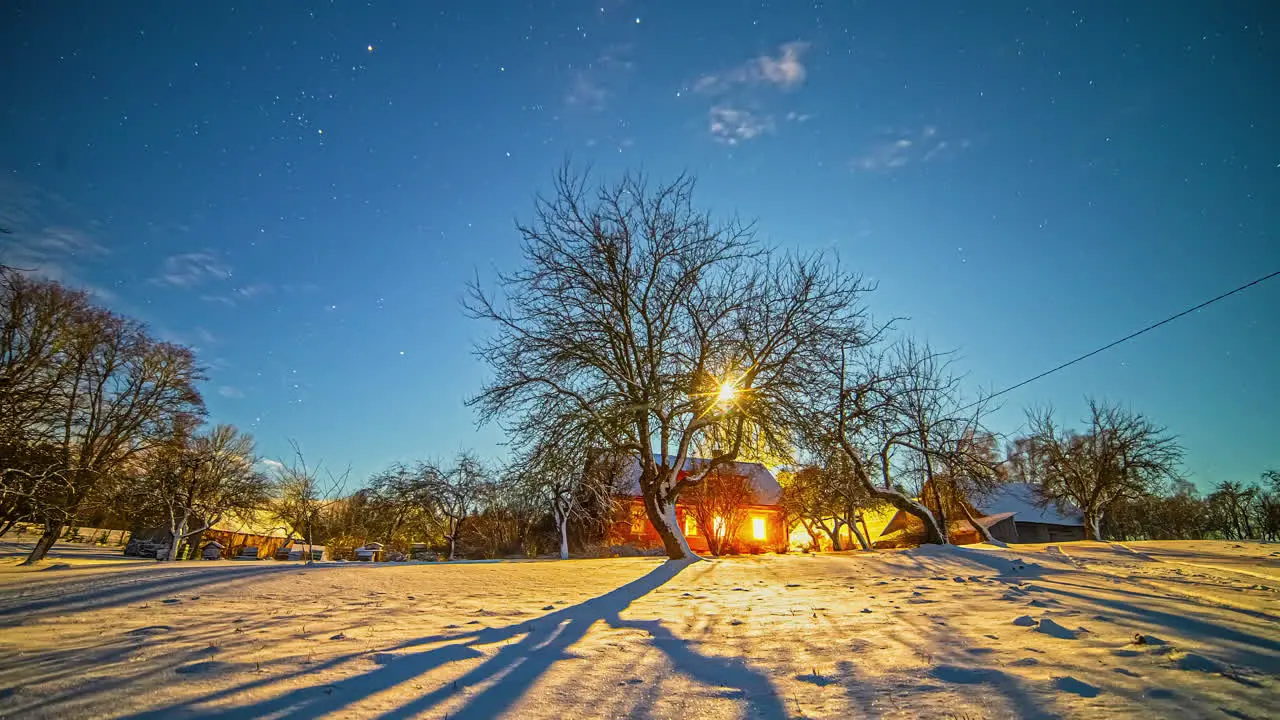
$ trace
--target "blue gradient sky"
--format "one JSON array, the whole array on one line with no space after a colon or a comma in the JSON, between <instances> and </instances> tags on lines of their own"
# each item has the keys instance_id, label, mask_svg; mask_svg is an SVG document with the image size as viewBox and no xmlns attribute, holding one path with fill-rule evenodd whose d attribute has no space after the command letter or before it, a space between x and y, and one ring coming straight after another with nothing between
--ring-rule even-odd
<instances>
[{"instance_id":1,"label":"blue gradient sky","mask_svg":"<svg viewBox=\"0 0 1280 720\"><path fill-rule=\"evenodd\" d=\"M758 218L763 239L785 246L831 249L880 285L870 302L876 315L910 317L904 327L941 348L956 348L973 387L1003 387L1280 266L1280 4L1268 2L695 3L591 3L78 3L6 2L0 10L0 218L16 233L3 239L3 258L93 289L107 304L197 348L212 377L205 390L213 419L252 429L266 455L287 458L291 437L315 460L362 477L391 461L446 455L467 447L500 457L500 432L476 427L463 401L485 378L469 347L485 329L464 318L458 304L466 278L518 262L514 223L567 154L607 176L637 166L663 177L685 169L699 175L701 204ZM1272 281L1009 395L993 426L1015 433L1029 404L1051 403L1072 421L1083 414L1086 394L1131 404L1181 435L1194 481L1253 480L1264 467L1280 467L1280 281Z\"/></svg>"}]
</instances>

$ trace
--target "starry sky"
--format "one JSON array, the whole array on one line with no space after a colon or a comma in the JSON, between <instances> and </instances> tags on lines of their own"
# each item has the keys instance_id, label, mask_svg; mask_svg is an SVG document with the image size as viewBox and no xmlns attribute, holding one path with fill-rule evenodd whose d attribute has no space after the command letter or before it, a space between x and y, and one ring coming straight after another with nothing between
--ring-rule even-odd
<instances>
[{"instance_id":1,"label":"starry sky","mask_svg":"<svg viewBox=\"0 0 1280 720\"><path fill-rule=\"evenodd\" d=\"M252 430L266 456L288 460L295 439L310 460L361 479L392 461L446 456L467 447L502 458L501 430L479 427L463 402L486 378L469 348L487 329L465 318L459 304L466 280L519 262L515 223L565 158L592 165L603 178L637 167L664 178L686 169L698 176L700 205L758 219L761 239L783 247L829 250L879 284L870 308L940 348L954 348L971 388L1002 388L1280 267L1280 3L1246 2L667 2L26 2L10 0L0 7L0 221L14 233L0 237L0 259L88 289L108 306L146 321L160 337L194 345L207 368L210 418ZM1052 405L1069 421L1083 416L1086 395L1130 404L1180 435L1193 481L1252 480L1266 467L1280 467L1280 282L1278 278L1005 396L992 427L1014 434L1028 405Z\"/></svg>"}]
</instances>

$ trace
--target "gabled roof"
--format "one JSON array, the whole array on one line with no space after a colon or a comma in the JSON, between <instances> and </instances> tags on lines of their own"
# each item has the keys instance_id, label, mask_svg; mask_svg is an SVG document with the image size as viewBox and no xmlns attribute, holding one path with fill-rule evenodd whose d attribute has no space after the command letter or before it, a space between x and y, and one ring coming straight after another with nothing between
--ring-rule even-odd
<instances>
[{"instance_id":1,"label":"gabled roof","mask_svg":"<svg viewBox=\"0 0 1280 720\"><path fill-rule=\"evenodd\" d=\"M978 509L985 515L1013 513L1017 522L1034 522L1059 525L1076 526L1083 525L1081 516L1074 511L1062 512L1052 502L1043 508L1038 506L1035 488L1027 483L1011 483L1000 487L987 499L980 504Z\"/></svg>"},{"instance_id":2,"label":"gabled roof","mask_svg":"<svg viewBox=\"0 0 1280 720\"><path fill-rule=\"evenodd\" d=\"M751 462L729 462L717 466L717 472L727 475L733 475L745 477L752 487L756 496L756 503L762 505L776 505L780 500L782 489L775 476L763 464ZM622 485L623 491L633 496L640 496L640 482L641 469L639 459L635 458L622 469ZM704 467L711 460L703 458L687 458L681 470L686 473L695 472ZM660 464L664 461L661 455L655 454L653 459ZM673 462L675 458L668 458Z\"/></svg>"}]
</instances>

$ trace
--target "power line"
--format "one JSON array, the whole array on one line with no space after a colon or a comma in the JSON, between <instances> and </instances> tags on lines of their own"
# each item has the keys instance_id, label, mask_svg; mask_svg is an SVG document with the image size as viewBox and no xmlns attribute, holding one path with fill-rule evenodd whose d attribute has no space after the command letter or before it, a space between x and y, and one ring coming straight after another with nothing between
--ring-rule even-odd
<instances>
[{"instance_id":1,"label":"power line","mask_svg":"<svg viewBox=\"0 0 1280 720\"><path fill-rule=\"evenodd\" d=\"M1280 275L1280 269L1203 302L1096 349L1057 366L985 397L967 406L963 410L971 408L979 404L1022 387L1077 363L1196 311Z\"/></svg>"}]
</instances>

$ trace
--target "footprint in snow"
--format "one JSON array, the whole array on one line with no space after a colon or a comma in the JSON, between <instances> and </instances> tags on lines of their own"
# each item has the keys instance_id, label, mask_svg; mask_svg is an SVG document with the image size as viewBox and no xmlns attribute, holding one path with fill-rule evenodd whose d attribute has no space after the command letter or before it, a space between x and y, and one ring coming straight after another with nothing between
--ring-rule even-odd
<instances>
[{"instance_id":1,"label":"footprint in snow","mask_svg":"<svg viewBox=\"0 0 1280 720\"><path fill-rule=\"evenodd\" d=\"M1012 621L1015 626L1027 627L1036 626L1036 620L1028 615L1024 615L1016 618Z\"/></svg>"}]
</instances>

